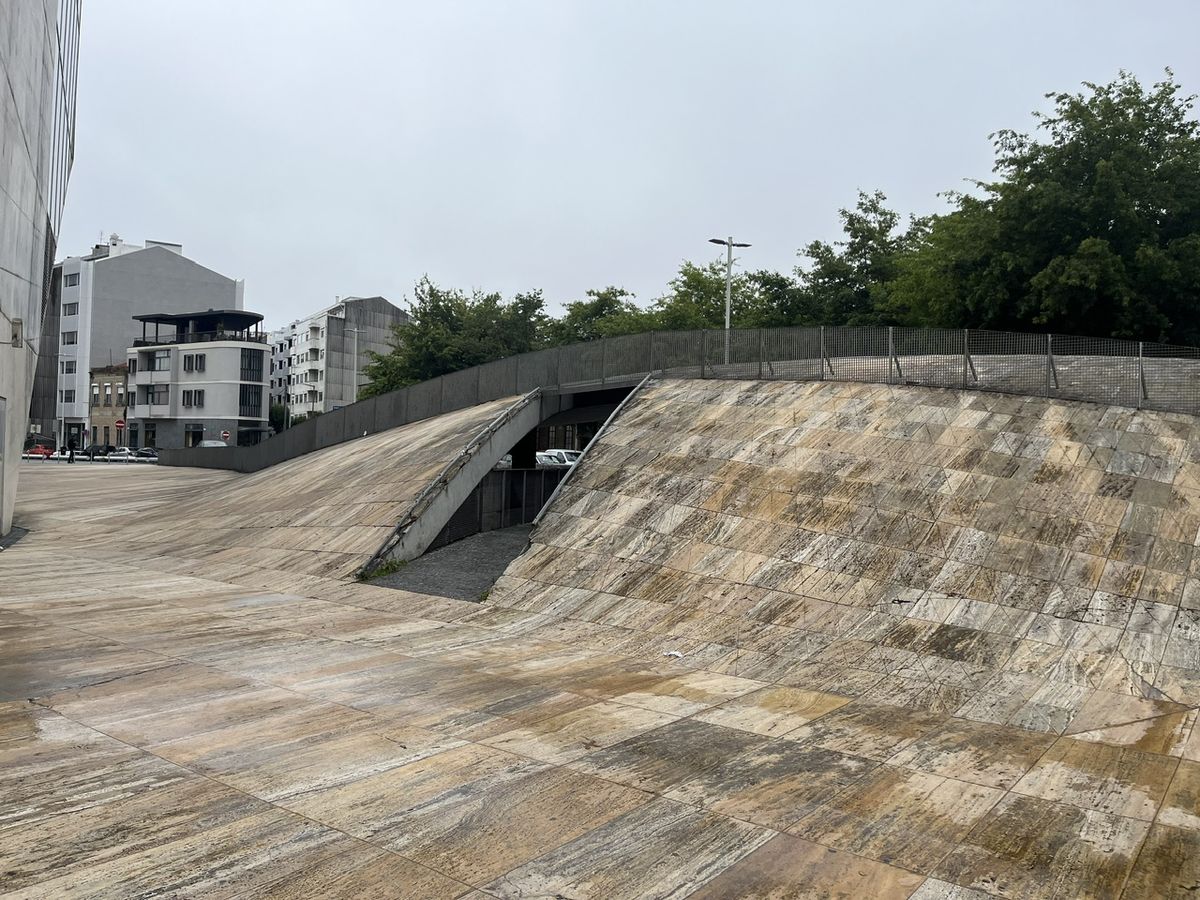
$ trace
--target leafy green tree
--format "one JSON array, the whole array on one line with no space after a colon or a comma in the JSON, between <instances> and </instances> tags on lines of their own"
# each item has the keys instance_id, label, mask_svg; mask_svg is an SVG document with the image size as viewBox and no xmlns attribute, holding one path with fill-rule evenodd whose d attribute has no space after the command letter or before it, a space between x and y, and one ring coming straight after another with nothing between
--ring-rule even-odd
<instances>
[{"instance_id":1,"label":"leafy green tree","mask_svg":"<svg viewBox=\"0 0 1200 900\"><path fill-rule=\"evenodd\" d=\"M649 330L654 327L652 315L633 304L633 294L620 287L610 286L603 289L590 289L586 293L588 299L566 304L564 315L560 319L551 321L547 327L549 339L553 344L566 344Z\"/></svg>"},{"instance_id":2,"label":"leafy green tree","mask_svg":"<svg viewBox=\"0 0 1200 900\"><path fill-rule=\"evenodd\" d=\"M365 398L472 366L535 349L542 344L547 323L541 291L522 292L506 303L498 293L486 293L477 290L468 295L458 290L441 288L425 277L416 286L410 308L411 322L394 327L390 350L387 354L371 353L371 362L363 369L370 382L359 394Z\"/></svg>"},{"instance_id":3,"label":"leafy green tree","mask_svg":"<svg viewBox=\"0 0 1200 900\"><path fill-rule=\"evenodd\" d=\"M854 209L839 211L845 238L832 244L814 240L800 252L810 261L807 267L797 267L796 275L806 294L805 312L819 324L836 325L888 324L895 317L889 309L888 284L898 275L900 258L909 250L924 226L918 219L902 229L900 215L887 207L885 195L878 190L872 193L860 192Z\"/></svg>"},{"instance_id":4,"label":"leafy green tree","mask_svg":"<svg viewBox=\"0 0 1200 900\"><path fill-rule=\"evenodd\" d=\"M1183 96L1169 69L1165 79L1146 89L1128 72L1106 85L1086 83L1084 92L1050 94L1054 112L1036 115L1038 135L1005 130L994 135L996 181L976 183L981 196L953 194L954 211L933 218L900 268L890 293L890 310L919 324L1041 330L1192 343L1200 343L1200 124L1192 114L1194 97Z\"/></svg>"},{"instance_id":5,"label":"leafy green tree","mask_svg":"<svg viewBox=\"0 0 1200 900\"><path fill-rule=\"evenodd\" d=\"M287 407L281 403L271 403L269 410L269 424L276 434L283 432L287 425Z\"/></svg>"}]
</instances>

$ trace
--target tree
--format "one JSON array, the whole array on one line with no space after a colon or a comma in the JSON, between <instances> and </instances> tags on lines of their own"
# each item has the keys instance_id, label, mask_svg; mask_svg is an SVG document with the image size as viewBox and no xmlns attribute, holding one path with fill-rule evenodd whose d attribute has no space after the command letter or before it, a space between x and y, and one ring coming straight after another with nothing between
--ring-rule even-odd
<instances>
[{"instance_id":1,"label":"tree","mask_svg":"<svg viewBox=\"0 0 1200 900\"><path fill-rule=\"evenodd\" d=\"M888 286L898 273L900 260L921 233L925 223L915 219L906 230L900 229L900 215L885 206L886 198L882 192L860 192L854 210L841 209L839 213L845 238L832 244L821 241L812 241L801 253L811 261L808 267L797 267L796 274L807 295L805 311L823 325L859 325L891 323L894 317L889 305Z\"/></svg>"},{"instance_id":2,"label":"tree","mask_svg":"<svg viewBox=\"0 0 1200 900\"><path fill-rule=\"evenodd\" d=\"M566 304L564 315L560 319L551 321L548 326L549 340L555 344L566 344L649 330L654 327L653 318L648 312L639 308L632 302L634 295L620 287L610 286L603 289L591 289L586 292L587 299Z\"/></svg>"},{"instance_id":3,"label":"tree","mask_svg":"<svg viewBox=\"0 0 1200 900\"><path fill-rule=\"evenodd\" d=\"M535 349L542 344L547 323L540 291L522 292L506 303L498 293L474 291L469 295L457 290L441 288L425 277L416 286L410 309L411 321L394 327L388 354L370 353L371 362L363 369L370 382L359 394L365 398L472 366Z\"/></svg>"},{"instance_id":4,"label":"tree","mask_svg":"<svg viewBox=\"0 0 1200 900\"><path fill-rule=\"evenodd\" d=\"M1191 114L1194 97L1183 96L1169 69L1165 79L1146 89L1126 71L1108 85L1085 84L1084 92L1049 94L1054 112L1036 115L1038 136L1005 129L994 135L996 181L975 183L982 196L953 194L954 211L934 217L901 267L892 289L892 310L908 313L916 324L1026 329L1192 343L1200 342L1200 124Z\"/></svg>"},{"instance_id":5,"label":"tree","mask_svg":"<svg viewBox=\"0 0 1200 900\"><path fill-rule=\"evenodd\" d=\"M287 407L281 403L271 403L269 410L269 424L276 434L281 433L287 426Z\"/></svg>"}]
</instances>

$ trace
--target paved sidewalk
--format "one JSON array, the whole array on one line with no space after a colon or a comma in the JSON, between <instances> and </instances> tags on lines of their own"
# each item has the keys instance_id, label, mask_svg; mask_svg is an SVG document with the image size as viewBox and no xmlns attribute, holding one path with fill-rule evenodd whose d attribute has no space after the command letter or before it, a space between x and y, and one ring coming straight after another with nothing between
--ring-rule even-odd
<instances>
[{"instance_id":1,"label":"paved sidewalk","mask_svg":"<svg viewBox=\"0 0 1200 900\"><path fill-rule=\"evenodd\" d=\"M489 590L511 561L521 554L528 545L532 526L522 525L474 535L427 553L395 572L372 581L376 585L461 600L479 601L484 593Z\"/></svg>"}]
</instances>

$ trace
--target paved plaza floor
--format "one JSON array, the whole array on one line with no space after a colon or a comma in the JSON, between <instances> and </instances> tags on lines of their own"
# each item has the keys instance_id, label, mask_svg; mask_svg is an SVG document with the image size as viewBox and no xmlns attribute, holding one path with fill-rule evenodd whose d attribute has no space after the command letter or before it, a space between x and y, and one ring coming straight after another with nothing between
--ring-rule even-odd
<instances>
[{"instance_id":1,"label":"paved plaza floor","mask_svg":"<svg viewBox=\"0 0 1200 900\"><path fill-rule=\"evenodd\" d=\"M960 900L1006 898L1193 896L1200 879L1200 574L1192 552L1200 526L1200 428L1192 418L1024 398L869 385L678 382L650 386L604 437L483 605L350 581L359 544L328 548L341 516L366 512L334 472L350 464L381 510L415 495L436 454L387 481L325 450L316 473L295 490L269 476L153 467L23 467L17 519L30 533L0 555L0 893L13 896L418 897L586 898L839 896ZM454 441L433 422L421 433L444 448ZM236 539L219 531L224 514L237 524Z\"/></svg>"}]
</instances>

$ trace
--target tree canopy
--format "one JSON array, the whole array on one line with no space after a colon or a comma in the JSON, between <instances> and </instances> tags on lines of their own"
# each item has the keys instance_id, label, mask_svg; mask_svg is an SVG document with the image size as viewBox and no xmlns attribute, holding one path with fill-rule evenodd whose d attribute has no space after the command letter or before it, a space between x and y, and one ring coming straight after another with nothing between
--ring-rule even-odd
<instances>
[{"instance_id":1,"label":"tree canopy","mask_svg":"<svg viewBox=\"0 0 1200 900\"><path fill-rule=\"evenodd\" d=\"M1033 132L1004 129L993 134L995 161L991 180L971 181L969 190L948 192L949 211L905 220L878 190L859 192L853 208L839 210L842 236L834 241L813 240L802 246L800 263L790 272L734 270L731 286L733 327L880 324L1008 329L1151 340L1200 345L1200 126L1193 113L1194 97L1185 95L1170 71L1149 89L1125 71L1107 85L1085 83L1082 91L1047 94L1051 111L1036 114ZM683 261L662 295L641 306L629 291L614 285L586 291L585 298L566 303L560 318L547 317L539 290L518 294L506 302L498 294L442 288L422 278L411 301L412 323L396 330L391 353L375 355L366 372L371 381L366 396L530 349L644 331L720 328L724 325L725 259Z\"/></svg>"}]
</instances>

